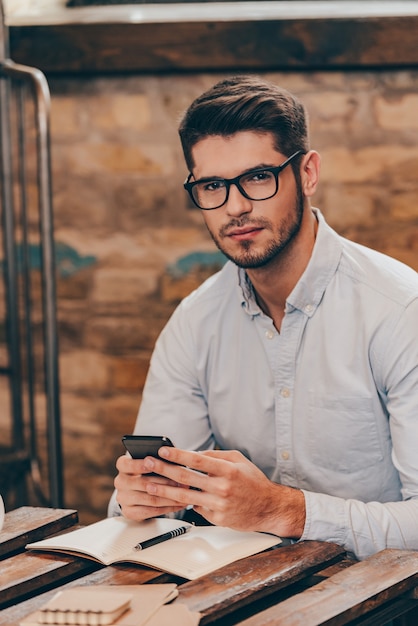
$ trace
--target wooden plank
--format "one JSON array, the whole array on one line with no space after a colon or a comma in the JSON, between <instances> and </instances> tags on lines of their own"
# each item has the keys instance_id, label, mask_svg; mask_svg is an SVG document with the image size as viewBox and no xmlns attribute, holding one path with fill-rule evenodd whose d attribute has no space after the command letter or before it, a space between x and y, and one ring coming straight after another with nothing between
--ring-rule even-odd
<instances>
[{"instance_id":1,"label":"wooden plank","mask_svg":"<svg viewBox=\"0 0 418 626\"><path fill-rule=\"evenodd\" d=\"M358 18L353 17L306 19L233 19L225 21L201 21L155 22L143 23L110 21L106 23L59 23L10 26L10 44L11 58L16 62L36 66L47 74L64 73L163 72L206 71L212 70L231 71L252 71L313 70L334 68L379 67L416 67L418 63L418 47L415 42L418 29L418 15Z\"/></svg>"},{"instance_id":2,"label":"wooden plank","mask_svg":"<svg viewBox=\"0 0 418 626\"><path fill-rule=\"evenodd\" d=\"M78 513L74 510L33 507L22 507L6 513L4 525L0 535L0 558L13 553L24 550L27 543L37 541L77 524L78 520Z\"/></svg>"},{"instance_id":3,"label":"wooden plank","mask_svg":"<svg viewBox=\"0 0 418 626\"><path fill-rule=\"evenodd\" d=\"M231 564L209 575L181 585L179 597L176 601L186 603L190 609L202 613L201 624L217 623L220 618L233 613L270 595L286 588L343 558L346 552L337 544L309 541L305 541L258 554Z\"/></svg>"},{"instance_id":4,"label":"wooden plank","mask_svg":"<svg viewBox=\"0 0 418 626\"><path fill-rule=\"evenodd\" d=\"M342 571L310 588L241 622L239 626L271 626L279 624L283 626L316 626L320 625L337 626L350 623L357 618L368 614L412 590L418 583L418 552L387 549Z\"/></svg>"},{"instance_id":5,"label":"wooden plank","mask_svg":"<svg viewBox=\"0 0 418 626\"><path fill-rule=\"evenodd\" d=\"M59 584L59 589L69 588L80 585L83 586L107 584L121 585L140 584L146 583L151 581L160 583L167 582L172 582L171 578L157 571L138 566L126 565L119 565L104 568L84 576L75 579L63 585ZM58 589L54 588L37 596L13 605L0 611L0 625L5 625L18 624L21 620L32 612L38 609L49 600L50 600ZM81 571L75 573L81 576Z\"/></svg>"},{"instance_id":6,"label":"wooden plank","mask_svg":"<svg viewBox=\"0 0 418 626\"><path fill-rule=\"evenodd\" d=\"M103 566L92 561L69 556L45 555L32 552L28 552L10 557L1 563L0 576L0 608L4 607L21 600L22 598L41 593L52 586L57 586L69 580L73 577L80 577Z\"/></svg>"}]
</instances>

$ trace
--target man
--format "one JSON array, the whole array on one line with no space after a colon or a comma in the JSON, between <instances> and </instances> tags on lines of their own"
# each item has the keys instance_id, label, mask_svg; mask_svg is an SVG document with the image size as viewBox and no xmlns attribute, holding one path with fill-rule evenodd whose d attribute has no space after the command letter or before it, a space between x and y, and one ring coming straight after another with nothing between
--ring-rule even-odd
<instances>
[{"instance_id":1,"label":"man","mask_svg":"<svg viewBox=\"0 0 418 626\"><path fill-rule=\"evenodd\" d=\"M177 448L162 447L159 459L134 460L125 455L118 459L115 498L124 516L138 520L192 508L211 523L246 530L266 531L286 538L334 541L361 558L386 547L418 548L418 273L397 261L340 237L327 225L320 211L311 207L310 200L319 183L320 155L309 148L305 108L287 91L254 77L238 77L221 81L194 102L184 116L179 130L189 174L185 187L200 210L213 240L231 261L180 304L157 341L134 433L170 436Z\"/></svg>"}]
</instances>

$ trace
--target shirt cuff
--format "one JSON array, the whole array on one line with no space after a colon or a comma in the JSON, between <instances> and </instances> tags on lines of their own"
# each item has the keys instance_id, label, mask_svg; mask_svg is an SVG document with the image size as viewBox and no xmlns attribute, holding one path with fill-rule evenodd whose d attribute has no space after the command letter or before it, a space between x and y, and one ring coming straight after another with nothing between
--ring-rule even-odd
<instances>
[{"instance_id":1,"label":"shirt cuff","mask_svg":"<svg viewBox=\"0 0 418 626\"><path fill-rule=\"evenodd\" d=\"M121 510L116 500L116 489L113 493L108 505L107 516L108 517L113 517L120 516L122 515Z\"/></svg>"},{"instance_id":2,"label":"shirt cuff","mask_svg":"<svg viewBox=\"0 0 418 626\"><path fill-rule=\"evenodd\" d=\"M347 537L347 524L345 503L344 499L333 496L302 490L305 498L306 516L304 531L299 541L306 540L326 541L336 543L340 545L345 545Z\"/></svg>"}]
</instances>

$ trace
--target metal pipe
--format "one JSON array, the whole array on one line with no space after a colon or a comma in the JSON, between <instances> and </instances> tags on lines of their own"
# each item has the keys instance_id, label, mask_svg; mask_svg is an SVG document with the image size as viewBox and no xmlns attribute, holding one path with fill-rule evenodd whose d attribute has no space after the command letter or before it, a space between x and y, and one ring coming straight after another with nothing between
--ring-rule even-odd
<instances>
[{"instance_id":1,"label":"metal pipe","mask_svg":"<svg viewBox=\"0 0 418 626\"><path fill-rule=\"evenodd\" d=\"M38 177L40 221L40 226L42 245L42 267L45 355L45 370L47 413L49 477L50 497L53 507L63 507L62 455L58 363L58 347L56 314L55 267L55 257L53 231L51 174L49 121L50 117L50 97L48 85L44 74L38 69L14 63L11 59L5 58L1 69L6 76L29 80L34 92L37 135Z\"/></svg>"},{"instance_id":2,"label":"metal pipe","mask_svg":"<svg viewBox=\"0 0 418 626\"><path fill-rule=\"evenodd\" d=\"M25 149L26 141L25 105L26 83L17 85L17 120L18 164L17 164L20 199L21 225L22 231L22 252L21 256L22 268L22 293L24 317L24 336L27 384L27 401L29 432L30 468L34 489L39 501L46 506L50 503L44 493L38 456L38 445L36 427L35 394L35 370L34 347L34 336L32 329L31 268L29 249L27 201L27 181L26 174L27 166Z\"/></svg>"},{"instance_id":3,"label":"metal pipe","mask_svg":"<svg viewBox=\"0 0 418 626\"><path fill-rule=\"evenodd\" d=\"M4 273L6 308L6 324L9 350L8 355L9 361L8 365L11 397L11 409L14 417L12 427L12 446L20 451L25 448L22 402L21 373L19 328L18 326L19 314L17 287L17 262L14 241L15 226L14 221L13 177L12 168L12 146L10 130L10 84L4 73L0 72L0 154L1 194L3 209L2 217L3 221ZM0 31L0 70L3 68L8 52L8 42L7 29L3 27ZM1 18L3 18L3 8L0 1Z\"/></svg>"}]
</instances>

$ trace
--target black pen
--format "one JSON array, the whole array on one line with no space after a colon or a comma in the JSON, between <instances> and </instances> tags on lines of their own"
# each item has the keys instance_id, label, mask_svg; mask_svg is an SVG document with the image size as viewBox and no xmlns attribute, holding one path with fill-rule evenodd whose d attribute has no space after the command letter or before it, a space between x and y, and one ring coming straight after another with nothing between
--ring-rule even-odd
<instances>
[{"instance_id":1,"label":"black pen","mask_svg":"<svg viewBox=\"0 0 418 626\"><path fill-rule=\"evenodd\" d=\"M183 526L152 538L139 543L135 547L134 545L134 550L142 550L157 544L161 543L178 536L187 533L191 526Z\"/></svg>"}]
</instances>

